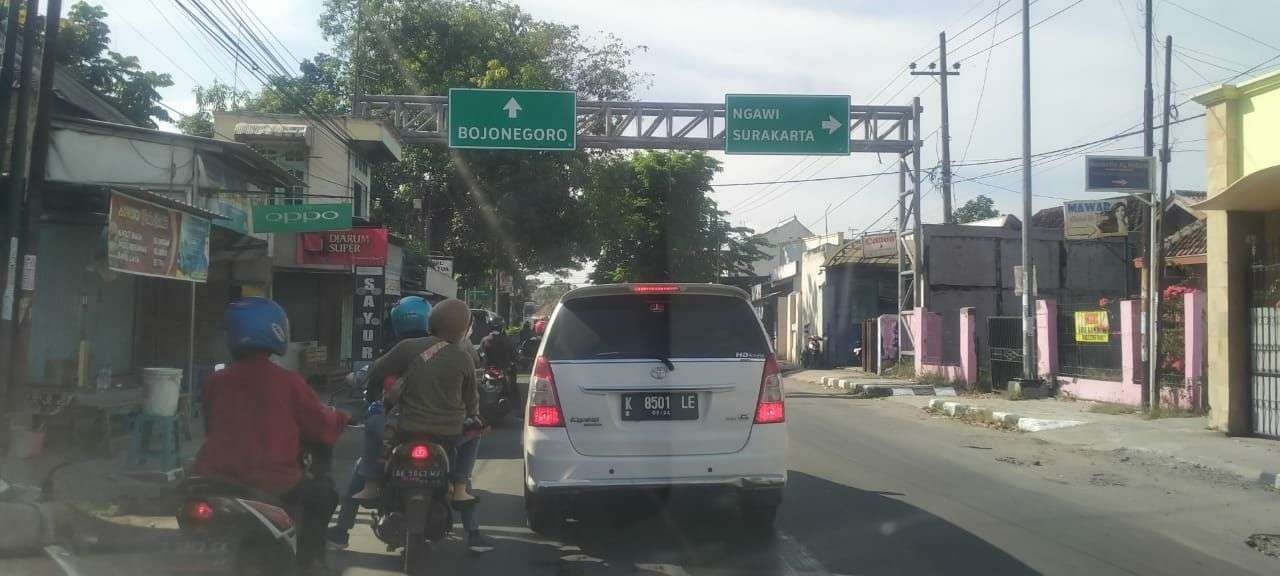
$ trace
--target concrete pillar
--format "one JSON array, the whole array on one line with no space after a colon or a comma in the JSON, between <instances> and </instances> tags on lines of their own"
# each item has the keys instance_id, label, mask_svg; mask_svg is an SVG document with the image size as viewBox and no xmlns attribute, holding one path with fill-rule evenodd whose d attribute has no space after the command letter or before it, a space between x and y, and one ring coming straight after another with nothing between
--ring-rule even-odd
<instances>
[{"instance_id":1,"label":"concrete pillar","mask_svg":"<svg viewBox=\"0 0 1280 576\"><path fill-rule=\"evenodd\" d=\"M1056 301L1052 299L1041 299L1036 302L1037 326L1037 352L1038 374L1047 382L1053 382L1057 370L1058 342Z\"/></svg>"},{"instance_id":2,"label":"concrete pillar","mask_svg":"<svg viewBox=\"0 0 1280 576\"><path fill-rule=\"evenodd\" d=\"M960 349L959 353L961 372L966 383L972 386L977 384L978 378L978 357L976 347L976 310L972 307L960 308L959 328L960 332Z\"/></svg>"},{"instance_id":3,"label":"concrete pillar","mask_svg":"<svg viewBox=\"0 0 1280 576\"><path fill-rule=\"evenodd\" d=\"M1210 427L1232 434L1247 434L1250 415L1248 382L1249 342L1250 333L1248 278L1251 255L1246 239L1260 228L1258 215L1249 213L1210 211L1208 215L1206 281L1208 292L1205 299L1207 314L1206 334L1208 349L1206 361Z\"/></svg>"},{"instance_id":4,"label":"concrete pillar","mask_svg":"<svg viewBox=\"0 0 1280 576\"><path fill-rule=\"evenodd\" d=\"M1204 374L1205 352L1206 324L1204 316L1205 298L1205 293L1201 291L1193 291L1183 295L1185 332L1184 337L1184 359L1185 381L1191 392L1190 399L1195 405L1199 405L1205 392L1202 379Z\"/></svg>"},{"instance_id":5,"label":"concrete pillar","mask_svg":"<svg viewBox=\"0 0 1280 576\"><path fill-rule=\"evenodd\" d=\"M878 318L879 340L879 352L881 361L877 365L878 370L888 363L896 362L898 355L898 317L895 315L882 315Z\"/></svg>"},{"instance_id":6,"label":"concrete pillar","mask_svg":"<svg viewBox=\"0 0 1280 576\"><path fill-rule=\"evenodd\" d=\"M1122 353L1122 384L1126 386L1139 385L1139 375L1142 370L1141 351L1141 300L1125 300L1120 302L1121 341Z\"/></svg>"},{"instance_id":7,"label":"concrete pillar","mask_svg":"<svg viewBox=\"0 0 1280 576\"><path fill-rule=\"evenodd\" d=\"M924 358L926 354L927 336L924 330L925 325L924 318L926 310L922 308L915 308L912 313L908 324L909 331L912 339L913 351L914 369L917 375L924 373Z\"/></svg>"}]
</instances>

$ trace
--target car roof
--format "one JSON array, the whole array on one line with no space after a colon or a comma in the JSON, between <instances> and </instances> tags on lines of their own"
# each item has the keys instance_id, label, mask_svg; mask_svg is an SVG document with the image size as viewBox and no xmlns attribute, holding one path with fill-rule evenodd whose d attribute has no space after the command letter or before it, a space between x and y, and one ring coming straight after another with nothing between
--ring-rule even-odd
<instances>
[{"instance_id":1,"label":"car roof","mask_svg":"<svg viewBox=\"0 0 1280 576\"><path fill-rule=\"evenodd\" d=\"M566 293L561 299L561 303L578 299L602 296L635 294L635 287L652 286L673 286L679 289L674 292L655 292L650 294L668 294L672 293L722 296L749 300L749 294L740 288L728 285L708 283L622 283L616 284L595 285L577 288Z\"/></svg>"}]
</instances>

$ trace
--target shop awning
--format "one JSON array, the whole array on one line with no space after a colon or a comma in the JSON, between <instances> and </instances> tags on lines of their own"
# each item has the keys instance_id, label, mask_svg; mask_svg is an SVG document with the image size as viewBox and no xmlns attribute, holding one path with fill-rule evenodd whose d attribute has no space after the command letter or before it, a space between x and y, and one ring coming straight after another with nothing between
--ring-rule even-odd
<instances>
[{"instance_id":1,"label":"shop awning","mask_svg":"<svg viewBox=\"0 0 1280 576\"><path fill-rule=\"evenodd\" d=\"M1253 212L1280 211L1280 164L1256 171L1237 180L1219 193L1192 207L1198 210L1219 210Z\"/></svg>"},{"instance_id":2,"label":"shop awning","mask_svg":"<svg viewBox=\"0 0 1280 576\"><path fill-rule=\"evenodd\" d=\"M308 145L312 142L311 127L306 124L295 124L279 122L239 122L234 125L234 138L239 141L268 140L293 140L304 142Z\"/></svg>"},{"instance_id":3,"label":"shop awning","mask_svg":"<svg viewBox=\"0 0 1280 576\"><path fill-rule=\"evenodd\" d=\"M109 191L114 194L121 194L133 197L169 208L211 220L227 219L226 217L203 208L186 203L167 194L139 189L125 189L113 188Z\"/></svg>"}]
</instances>

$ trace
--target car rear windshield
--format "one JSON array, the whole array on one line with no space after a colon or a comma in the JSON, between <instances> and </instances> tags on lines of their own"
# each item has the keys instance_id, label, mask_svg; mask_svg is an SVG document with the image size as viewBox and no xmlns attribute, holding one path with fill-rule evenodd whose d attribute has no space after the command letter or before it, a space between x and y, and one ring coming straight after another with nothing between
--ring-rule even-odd
<instances>
[{"instance_id":1,"label":"car rear windshield","mask_svg":"<svg viewBox=\"0 0 1280 576\"><path fill-rule=\"evenodd\" d=\"M620 295L589 297L565 302L549 332L545 353L551 360L631 358L763 358L769 348L755 315L748 303L736 297L690 294L666 295Z\"/></svg>"}]
</instances>

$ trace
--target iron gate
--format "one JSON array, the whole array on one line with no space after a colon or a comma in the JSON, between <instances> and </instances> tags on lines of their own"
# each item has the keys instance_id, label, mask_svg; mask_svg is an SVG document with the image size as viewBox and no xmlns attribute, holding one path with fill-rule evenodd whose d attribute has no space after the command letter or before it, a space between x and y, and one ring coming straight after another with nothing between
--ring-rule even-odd
<instances>
[{"instance_id":1,"label":"iron gate","mask_svg":"<svg viewBox=\"0 0 1280 576\"><path fill-rule=\"evenodd\" d=\"M1280 439L1280 307L1280 264L1255 264L1251 266L1250 299L1250 369L1251 430L1253 434Z\"/></svg>"},{"instance_id":2,"label":"iron gate","mask_svg":"<svg viewBox=\"0 0 1280 576\"><path fill-rule=\"evenodd\" d=\"M988 317L989 371L992 389L1005 389L1009 380L1021 378L1023 373L1023 322L1021 317Z\"/></svg>"}]
</instances>

